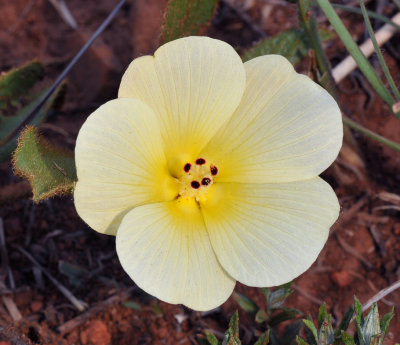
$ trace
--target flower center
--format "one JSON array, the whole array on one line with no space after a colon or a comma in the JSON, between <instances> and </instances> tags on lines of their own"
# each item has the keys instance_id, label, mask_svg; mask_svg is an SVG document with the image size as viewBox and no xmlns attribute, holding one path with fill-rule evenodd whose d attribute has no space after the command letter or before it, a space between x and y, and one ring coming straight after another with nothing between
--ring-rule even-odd
<instances>
[{"instance_id":1,"label":"flower center","mask_svg":"<svg viewBox=\"0 0 400 345\"><path fill-rule=\"evenodd\" d=\"M208 190L213 183L213 179L218 173L218 168L212 164L208 164L204 158L197 158L193 164L188 162L183 167L183 173L179 180L179 196L190 198L194 197L196 201L200 201L200 199L204 198Z\"/></svg>"}]
</instances>

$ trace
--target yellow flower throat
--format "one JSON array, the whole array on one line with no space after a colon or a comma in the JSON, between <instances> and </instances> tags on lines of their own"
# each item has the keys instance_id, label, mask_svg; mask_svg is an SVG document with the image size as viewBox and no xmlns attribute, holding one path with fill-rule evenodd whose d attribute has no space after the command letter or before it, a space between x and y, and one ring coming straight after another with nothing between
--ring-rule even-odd
<instances>
[{"instance_id":1,"label":"yellow flower throat","mask_svg":"<svg viewBox=\"0 0 400 345\"><path fill-rule=\"evenodd\" d=\"M197 202L204 198L207 192L214 181L213 179L218 173L218 169L215 165L211 164L207 164L206 160L202 158L199 158L195 160L194 164L187 163L183 166L183 173L179 180L179 196L187 198L195 198Z\"/></svg>"}]
</instances>

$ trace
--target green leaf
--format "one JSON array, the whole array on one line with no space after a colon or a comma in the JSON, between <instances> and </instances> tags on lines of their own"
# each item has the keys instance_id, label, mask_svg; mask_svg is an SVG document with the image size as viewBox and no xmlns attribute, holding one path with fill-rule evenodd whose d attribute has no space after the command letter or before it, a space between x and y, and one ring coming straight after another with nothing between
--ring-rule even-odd
<instances>
[{"instance_id":1,"label":"green leaf","mask_svg":"<svg viewBox=\"0 0 400 345\"><path fill-rule=\"evenodd\" d=\"M21 67L13 69L0 75L0 115L4 114L2 110L8 109L12 106L16 106L20 104L19 96L25 96L35 83L43 77L43 66L37 61L31 61Z\"/></svg>"},{"instance_id":2,"label":"green leaf","mask_svg":"<svg viewBox=\"0 0 400 345\"><path fill-rule=\"evenodd\" d=\"M277 54L285 56L293 65L298 64L308 53L310 45L306 35L303 30L296 28L292 28L274 36L275 37L264 39L257 43L242 54L242 59L244 62L256 57L269 54ZM329 30L319 30L322 40L328 40L335 36L330 31Z\"/></svg>"},{"instance_id":3,"label":"green leaf","mask_svg":"<svg viewBox=\"0 0 400 345\"><path fill-rule=\"evenodd\" d=\"M210 332L205 331L207 332L205 332L206 336L206 337L210 345L218 345L220 344L218 340L215 336L215 335Z\"/></svg>"},{"instance_id":4,"label":"green leaf","mask_svg":"<svg viewBox=\"0 0 400 345\"><path fill-rule=\"evenodd\" d=\"M198 35L204 33L212 18L217 8L218 0L169 0L165 13L165 17L162 30L161 43L165 43L179 38L194 35Z\"/></svg>"},{"instance_id":5,"label":"green leaf","mask_svg":"<svg viewBox=\"0 0 400 345\"><path fill-rule=\"evenodd\" d=\"M0 141L2 141L22 123L40 101L42 96L47 92L47 88L37 94L34 100L20 110L16 110L15 116L2 116L0 113ZM37 126L45 120L51 110L55 108L59 101L63 96L65 88L65 84L61 84L52 95L35 117L31 123L32 125ZM4 145L0 147L0 163L10 158L11 154L15 149L17 144L17 138L13 138Z\"/></svg>"},{"instance_id":6,"label":"green leaf","mask_svg":"<svg viewBox=\"0 0 400 345\"><path fill-rule=\"evenodd\" d=\"M334 332L332 327L331 318L327 317L322 323L319 330L319 340L318 344L321 345L329 345L333 343L334 339Z\"/></svg>"},{"instance_id":7,"label":"green leaf","mask_svg":"<svg viewBox=\"0 0 400 345\"><path fill-rule=\"evenodd\" d=\"M385 336L389 327L392 317L393 319L394 313L394 307L392 307L391 311L383 316L381 321L380 323L380 327L383 335Z\"/></svg>"},{"instance_id":8,"label":"green leaf","mask_svg":"<svg viewBox=\"0 0 400 345\"><path fill-rule=\"evenodd\" d=\"M36 128L32 126L27 126L18 139L18 144L13 156L13 164L15 173L27 179L31 185L33 192L33 200L37 202L53 196L71 193L75 182L77 178L73 153L53 146L48 143L39 136Z\"/></svg>"},{"instance_id":9,"label":"green leaf","mask_svg":"<svg viewBox=\"0 0 400 345\"><path fill-rule=\"evenodd\" d=\"M311 332L313 337L313 343L318 344L318 337L317 330L314 324L311 320L303 319L303 321L304 323Z\"/></svg>"},{"instance_id":10,"label":"green leaf","mask_svg":"<svg viewBox=\"0 0 400 345\"><path fill-rule=\"evenodd\" d=\"M129 300L123 303L123 307L124 306L127 308L139 311L141 310L141 306L137 303L133 301Z\"/></svg>"},{"instance_id":11,"label":"green leaf","mask_svg":"<svg viewBox=\"0 0 400 345\"><path fill-rule=\"evenodd\" d=\"M258 339L254 345L267 345L269 342L270 330L269 330L265 332L258 338Z\"/></svg>"},{"instance_id":12,"label":"green leaf","mask_svg":"<svg viewBox=\"0 0 400 345\"><path fill-rule=\"evenodd\" d=\"M346 331L348 328L352 317L354 312L354 308L352 307L350 307L346 312L341 321L335 333L335 339L333 343L333 345L339 345L342 338L342 331Z\"/></svg>"},{"instance_id":13,"label":"green leaf","mask_svg":"<svg viewBox=\"0 0 400 345\"><path fill-rule=\"evenodd\" d=\"M239 320L238 311L236 310L231 319L229 323L229 327L227 331L225 332L225 336L222 345L241 345L241 342L239 338Z\"/></svg>"},{"instance_id":14,"label":"green leaf","mask_svg":"<svg viewBox=\"0 0 400 345\"><path fill-rule=\"evenodd\" d=\"M321 326L327 319L327 307L325 301L320 307L318 317L318 326L321 327Z\"/></svg>"},{"instance_id":15,"label":"green leaf","mask_svg":"<svg viewBox=\"0 0 400 345\"><path fill-rule=\"evenodd\" d=\"M298 335L303 324L302 320L297 320L286 327L284 332L281 338L281 344L293 344L293 342L296 338L297 334Z\"/></svg>"},{"instance_id":16,"label":"green leaf","mask_svg":"<svg viewBox=\"0 0 400 345\"><path fill-rule=\"evenodd\" d=\"M344 331L342 331L341 334L341 338L345 345L355 345L355 343L353 337L349 335L349 334Z\"/></svg>"},{"instance_id":17,"label":"green leaf","mask_svg":"<svg viewBox=\"0 0 400 345\"><path fill-rule=\"evenodd\" d=\"M274 316L272 317L268 323L271 327L277 325L282 322L296 318L297 316L302 314L299 310L295 309L293 309L285 308L285 309Z\"/></svg>"},{"instance_id":18,"label":"green leaf","mask_svg":"<svg viewBox=\"0 0 400 345\"><path fill-rule=\"evenodd\" d=\"M242 294L238 293L235 292L233 296L236 301L242 309L249 313L256 313L259 309L255 302L253 301L248 297Z\"/></svg>"},{"instance_id":19,"label":"green leaf","mask_svg":"<svg viewBox=\"0 0 400 345\"><path fill-rule=\"evenodd\" d=\"M74 286L82 286L88 275L88 270L81 266L76 265L62 260L61 259L58 263L58 268L59 272L66 276L69 280L70 283Z\"/></svg>"},{"instance_id":20,"label":"green leaf","mask_svg":"<svg viewBox=\"0 0 400 345\"><path fill-rule=\"evenodd\" d=\"M376 303L374 303L371 308L368 314L362 327L362 332L364 340L364 341L366 345L379 344L379 339L381 339L382 335L380 327L380 322L379 317L378 308Z\"/></svg>"},{"instance_id":21,"label":"green leaf","mask_svg":"<svg viewBox=\"0 0 400 345\"><path fill-rule=\"evenodd\" d=\"M362 305L355 295L354 297L355 313L356 314L355 321L356 328L359 341L360 344L358 345L367 345L369 344L365 344L365 340L362 331L362 327L364 323Z\"/></svg>"},{"instance_id":22,"label":"green leaf","mask_svg":"<svg viewBox=\"0 0 400 345\"><path fill-rule=\"evenodd\" d=\"M308 342L299 336L297 335L296 337L296 341L297 345L309 345Z\"/></svg>"},{"instance_id":23,"label":"green leaf","mask_svg":"<svg viewBox=\"0 0 400 345\"><path fill-rule=\"evenodd\" d=\"M268 312L279 308L282 306L288 296L289 297L293 292L293 291L290 287L291 283L289 283L277 288L272 292L271 292L267 298L267 308Z\"/></svg>"}]
</instances>

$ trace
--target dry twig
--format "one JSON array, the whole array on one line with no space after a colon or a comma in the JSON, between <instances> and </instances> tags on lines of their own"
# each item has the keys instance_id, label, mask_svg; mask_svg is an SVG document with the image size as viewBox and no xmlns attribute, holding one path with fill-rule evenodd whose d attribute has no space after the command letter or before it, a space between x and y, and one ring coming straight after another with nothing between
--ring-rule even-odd
<instances>
[{"instance_id":1,"label":"dry twig","mask_svg":"<svg viewBox=\"0 0 400 345\"><path fill-rule=\"evenodd\" d=\"M366 302L363 306L363 311L367 310L373 303L377 302L382 299L389 294L399 288L400 288L400 280L398 281L397 281L388 287L380 291Z\"/></svg>"}]
</instances>

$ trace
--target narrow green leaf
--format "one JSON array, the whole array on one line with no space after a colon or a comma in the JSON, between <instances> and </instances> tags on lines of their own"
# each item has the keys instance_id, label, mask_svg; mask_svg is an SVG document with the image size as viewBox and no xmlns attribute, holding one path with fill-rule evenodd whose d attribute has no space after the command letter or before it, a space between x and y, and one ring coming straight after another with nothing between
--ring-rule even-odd
<instances>
[{"instance_id":1,"label":"narrow green leaf","mask_svg":"<svg viewBox=\"0 0 400 345\"><path fill-rule=\"evenodd\" d=\"M222 345L241 345L241 342L239 338L239 318L238 311L236 310L231 319L229 323L229 327L227 331L225 332L225 336Z\"/></svg>"},{"instance_id":2,"label":"narrow green leaf","mask_svg":"<svg viewBox=\"0 0 400 345\"><path fill-rule=\"evenodd\" d=\"M279 308L282 306L288 296L289 297L293 292L293 291L290 287L291 283L279 287L269 294L268 298L267 299L267 308L268 312Z\"/></svg>"},{"instance_id":3,"label":"narrow green leaf","mask_svg":"<svg viewBox=\"0 0 400 345\"><path fill-rule=\"evenodd\" d=\"M317 330L314 324L311 320L303 319L303 321L304 323L311 332L313 336L313 343L318 344L318 337Z\"/></svg>"},{"instance_id":4,"label":"narrow green leaf","mask_svg":"<svg viewBox=\"0 0 400 345\"><path fill-rule=\"evenodd\" d=\"M245 310L246 312L251 313L256 313L259 309L255 302L253 301L248 297L242 294L234 292L234 298L241 308Z\"/></svg>"},{"instance_id":5,"label":"narrow green leaf","mask_svg":"<svg viewBox=\"0 0 400 345\"><path fill-rule=\"evenodd\" d=\"M36 127L28 126L19 136L17 148L13 156L13 165L16 174L25 178L30 182L33 192L33 200L37 202L53 196L71 193L75 182L77 178L73 153L62 149L56 148L45 141L39 136Z\"/></svg>"},{"instance_id":6,"label":"narrow green leaf","mask_svg":"<svg viewBox=\"0 0 400 345\"><path fill-rule=\"evenodd\" d=\"M333 343L333 345L339 345L342 338L342 331L346 331L348 328L352 318L354 312L354 308L352 307L350 307L346 312L341 321L335 333L335 339Z\"/></svg>"},{"instance_id":7,"label":"narrow green leaf","mask_svg":"<svg viewBox=\"0 0 400 345\"><path fill-rule=\"evenodd\" d=\"M345 345L355 345L355 343L353 337L349 335L349 334L344 331L342 331L341 334L341 338Z\"/></svg>"},{"instance_id":8,"label":"narrow green leaf","mask_svg":"<svg viewBox=\"0 0 400 345\"><path fill-rule=\"evenodd\" d=\"M209 24L217 8L218 0L169 0L165 13L165 17L161 37L161 43L165 43L182 37L202 34Z\"/></svg>"},{"instance_id":9,"label":"narrow green leaf","mask_svg":"<svg viewBox=\"0 0 400 345\"><path fill-rule=\"evenodd\" d=\"M334 332L332 326L331 319L332 318L328 317L322 323L319 330L319 340L318 344L321 345L329 345L333 343L334 339Z\"/></svg>"},{"instance_id":10,"label":"narrow green leaf","mask_svg":"<svg viewBox=\"0 0 400 345\"><path fill-rule=\"evenodd\" d=\"M293 344L294 340L295 340L297 335L298 335L303 324L302 320L297 320L286 327L283 334L281 338L281 344Z\"/></svg>"},{"instance_id":11,"label":"narrow green leaf","mask_svg":"<svg viewBox=\"0 0 400 345\"><path fill-rule=\"evenodd\" d=\"M393 319L394 313L394 307L392 307L391 311L383 316L381 321L380 323L380 327L383 334L385 336L389 327L392 317Z\"/></svg>"},{"instance_id":12,"label":"narrow green leaf","mask_svg":"<svg viewBox=\"0 0 400 345\"><path fill-rule=\"evenodd\" d=\"M15 115L9 116L2 116L0 113L0 141L5 140L5 138L19 126L27 117L40 101L42 96L47 92L47 89L38 93L35 97L33 101L21 109L16 111ZM41 109L31 123L32 125L36 126L43 122L51 111L59 103L59 99L63 97L65 84L61 84L52 95L45 105ZM17 144L17 138L14 138L1 147L0 145L0 163L10 158L11 154L15 149Z\"/></svg>"},{"instance_id":13,"label":"narrow green leaf","mask_svg":"<svg viewBox=\"0 0 400 345\"><path fill-rule=\"evenodd\" d=\"M353 40L350 34L328 0L317 0L318 3L347 49L350 54L353 58L364 75L379 95L389 106L391 108L395 101L371 65L361 51L357 44Z\"/></svg>"},{"instance_id":14,"label":"narrow green leaf","mask_svg":"<svg viewBox=\"0 0 400 345\"><path fill-rule=\"evenodd\" d=\"M318 326L321 327L321 326L326 319L327 321L327 307L325 301L320 307L318 317Z\"/></svg>"},{"instance_id":15,"label":"narrow green leaf","mask_svg":"<svg viewBox=\"0 0 400 345\"><path fill-rule=\"evenodd\" d=\"M269 342L270 330L269 330L265 332L258 338L258 339L254 345L267 345Z\"/></svg>"},{"instance_id":16,"label":"narrow green leaf","mask_svg":"<svg viewBox=\"0 0 400 345\"><path fill-rule=\"evenodd\" d=\"M43 66L37 61L31 61L20 67L11 70L0 75L0 110L3 114L5 109L18 105L20 100L18 98L21 96L25 96L35 83L43 77Z\"/></svg>"},{"instance_id":17,"label":"narrow green leaf","mask_svg":"<svg viewBox=\"0 0 400 345\"><path fill-rule=\"evenodd\" d=\"M362 305L355 295L354 297L355 313L356 314L355 321L355 322L359 344L357 345L370 345L365 343L365 341L362 330L362 326L364 325L364 321L363 314Z\"/></svg>"},{"instance_id":18,"label":"narrow green leaf","mask_svg":"<svg viewBox=\"0 0 400 345\"><path fill-rule=\"evenodd\" d=\"M127 302L126 300L123 304L125 307L130 309L139 311L141 310L141 306L137 303L133 301L129 300Z\"/></svg>"},{"instance_id":19,"label":"narrow green leaf","mask_svg":"<svg viewBox=\"0 0 400 345\"><path fill-rule=\"evenodd\" d=\"M218 340L215 336L215 335L210 332L205 332L206 336L207 339L210 345L218 345L220 344Z\"/></svg>"},{"instance_id":20,"label":"narrow green leaf","mask_svg":"<svg viewBox=\"0 0 400 345\"><path fill-rule=\"evenodd\" d=\"M255 321L258 323L262 323L269 320L270 316L264 309L259 309L255 316Z\"/></svg>"},{"instance_id":21,"label":"narrow green leaf","mask_svg":"<svg viewBox=\"0 0 400 345\"><path fill-rule=\"evenodd\" d=\"M297 345L309 345L308 342L299 336L297 335L296 337L296 341Z\"/></svg>"}]
</instances>

